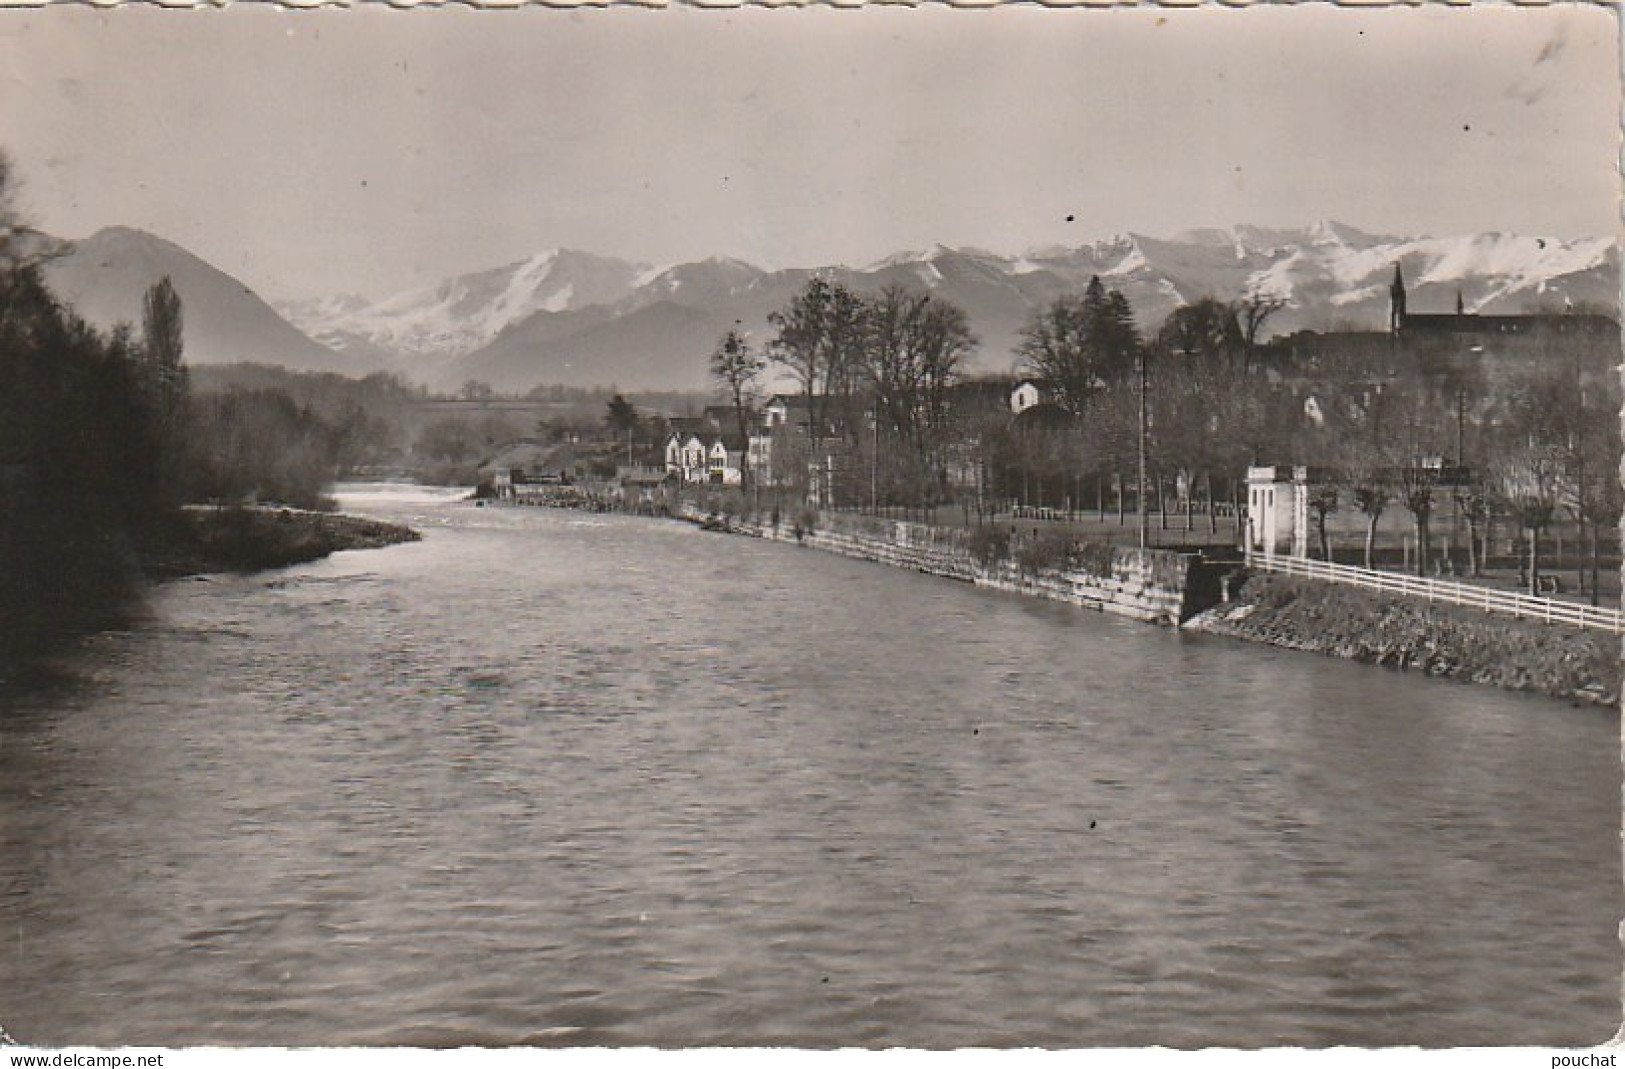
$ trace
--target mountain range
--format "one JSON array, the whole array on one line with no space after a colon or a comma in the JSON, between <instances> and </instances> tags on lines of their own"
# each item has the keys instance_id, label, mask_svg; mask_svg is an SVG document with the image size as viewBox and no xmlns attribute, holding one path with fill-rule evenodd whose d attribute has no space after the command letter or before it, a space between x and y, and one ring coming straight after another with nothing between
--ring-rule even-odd
<instances>
[{"instance_id":1,"label":"mountain range","mask_svg":"<svg viewBox=\"0 0 1625 1069\"><path fill-rule=\"evenodd\" d=\"M202 363L246 360L349 373L388 369L444 389L477 379L501 390L526 390L537 383L653 389L703 389L707 384L707 358L724 332L737 324L761 347L772 334L768 314L787 306L815 269L766 270L737 260L715 258L659 268L573 250L558 250L374 300L351 294L272 306L229 276L168 241L129 228L110 228L80 242L48 268L49 280L94 323L137 319L144 288L168 273L183 298L188 360ZM1612 238L1564 240L1490 233L1424 239L1374 235L1334 222L1297 229L1233 228L1190 231L1162 239L1132 234L1079 246L1034 250L1018 257L945 246L896 254L864 267L819 269L860 293L894 283L929 291L964 308L981 343L972 370L1009 370L1022 327L1033 313L1061 294L1079 292L1094 274L1127 296L1143 331L1151 333L1175 307L1208 296L1232 300L1250 291L1276 294L1289 303L1268 325L1272 334L1300 329L1383 329L1394 263L1403 264L1412 311L1452 311L1459 292L1467 311L1498 313L1577 305L1619 307L1619 247Z\"/></svg>"}]
</instances>

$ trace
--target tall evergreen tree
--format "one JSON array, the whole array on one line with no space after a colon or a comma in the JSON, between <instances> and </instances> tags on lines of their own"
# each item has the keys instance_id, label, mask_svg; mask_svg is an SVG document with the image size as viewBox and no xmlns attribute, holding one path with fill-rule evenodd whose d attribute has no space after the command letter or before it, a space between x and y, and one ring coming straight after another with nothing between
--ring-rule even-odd
<instances>
[{"instance_id":1,"label":"tall evergreen tree","mask_svg":"<svg viewBox=\"0 0 1625 1069\"><path fill-rule=\"evenodd\" d=\"M184 363L184 319L181 299L167 275L148 290L143 300L142 368L146 397L152 413L152 425L157 453L157 491L160 499L170 506L179 505L184 495L183 479L186 471L186 415L190 379Z\"/></svg>"},{"instance_id":2,"label":"tall evergreen tree","mask_svg":"<svg viewBox=\"0 0 1625 1069\"><path fill-rule=\"evenodd\" d=\"M1030 373L1047 381L1062 406L1077 415L1086 409L1089 399L1102 389L1127 378L1134 368L1141 343L1128 300L1117 290L1107 291L1099 277L1094 275L1082 296L1062 296L1037 313L1022 331L1022 341L1017 350Z\"/></svg>"}]
</instances>

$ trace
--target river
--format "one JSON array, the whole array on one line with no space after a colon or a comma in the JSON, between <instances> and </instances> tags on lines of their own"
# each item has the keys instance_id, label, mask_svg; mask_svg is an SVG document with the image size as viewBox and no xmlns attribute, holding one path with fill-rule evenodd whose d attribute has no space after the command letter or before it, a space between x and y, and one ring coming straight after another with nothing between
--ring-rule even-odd
<instances>
[{"instance_id":1,"label":"river","mask_svg":"<svg viewBox=\"0 0 1625 1069\"><path fill-rule=\"evenodd\" d=\"M801 549L649 519L472 506L431 490L348 487L347 509L418 526L425 540L264 574L164 584L139 623L85 644L69 683L0 698L0 1028L28 1044L418 1045L1171 1046L1593 1044L1620 1023L1620 768L1617 714L1147 626Z\"/></svg>"}]
</instances>

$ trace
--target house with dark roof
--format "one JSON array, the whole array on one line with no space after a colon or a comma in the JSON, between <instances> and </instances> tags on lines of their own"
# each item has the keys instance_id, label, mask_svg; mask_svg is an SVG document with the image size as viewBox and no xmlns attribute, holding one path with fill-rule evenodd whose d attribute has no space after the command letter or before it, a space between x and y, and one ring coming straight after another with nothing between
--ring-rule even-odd
<instances>
[{"instance_id":1,"label":"house with dark roof","mask_svg":"<svg viewBox=\"0 0 1625 1069\"><path fill-rule=\"evenodd\" d=\"M666 470L685 484L711 484L737 486L742 484L748 440L734 431L730 432L714 426L695 429L674 429L668 438L665 452Z\"/></svg>"}]
</instances>

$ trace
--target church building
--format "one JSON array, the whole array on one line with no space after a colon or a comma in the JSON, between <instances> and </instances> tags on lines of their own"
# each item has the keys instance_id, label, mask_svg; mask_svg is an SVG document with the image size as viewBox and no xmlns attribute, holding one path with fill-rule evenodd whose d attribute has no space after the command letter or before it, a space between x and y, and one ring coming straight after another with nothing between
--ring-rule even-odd
<instances>
[{"instance_id":1,"label":"church building","mask_svg":"<svg viewBox=\"0 0 1625 1069\"><path fill-rule=\"evenodd\" d=\"M1516 337L1561 335L1598 336L1618 336L1619 327L1613 318L1603 315L1575 313L1543 313L1516 315L1484 315L1466 312L1462 295L1458 288L1454 314L1415 313L1408 311L1406 286L1401 265L1396 261L1390 291L1390 334L1401 340L1418 340L1424 337Z\"/></svg>"}]
</instances>

